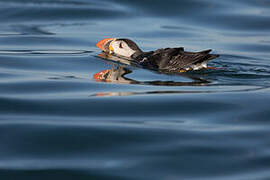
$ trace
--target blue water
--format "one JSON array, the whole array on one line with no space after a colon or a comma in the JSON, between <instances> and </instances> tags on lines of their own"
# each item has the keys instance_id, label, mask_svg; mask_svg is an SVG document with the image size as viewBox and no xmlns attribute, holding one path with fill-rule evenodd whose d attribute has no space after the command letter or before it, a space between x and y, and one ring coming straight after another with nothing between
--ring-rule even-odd
<instances>
[{"instance_id":1,"label":"blue water","mask_svg":"<svg viewBox=\"0 0 270 180\"><path fill-rule=\"evenodd\" d=\"M24 180L83 179L158 179L174 180L178 179L207 180L263 180L270 179L270 105L270 2L266 0L229 0L225 1L213 0L155 0L138 0L134 1L114 0L0 0L0 179ZM165 74L137 67L133 65L105 60L99 56L100 50L94 45L100 40L109 37L131 38L145 51L159 48L183 46L189 51L197 51L212 48L213 52L222 55L210 63L217 70L208 70L178 74ZM120 78L107 81L100 81L93 78L94 74L104 70L110 70L121 74Z\"/></svg>"}]
</instances>

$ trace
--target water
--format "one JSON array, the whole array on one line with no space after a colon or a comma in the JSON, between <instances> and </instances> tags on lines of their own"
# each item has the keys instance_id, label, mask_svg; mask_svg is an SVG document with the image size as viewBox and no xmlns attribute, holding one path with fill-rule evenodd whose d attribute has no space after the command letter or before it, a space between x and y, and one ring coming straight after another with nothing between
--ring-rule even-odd
<instances>
[{"instance_id":1,"label":"water","mask_svg":"<svg viewBox=\"0 0 270 180\"><path fill-rule=\"evenodd\" d=\"M230 0L226 1L210 0L174 0L160 1L141 0L135 1L111 0L100 1L96 0L0 0L0 158L0 179L45 179L164 179L168 180L181 179L249 180L270 179L270 142L270 109L270 3L266 0ZM165 74L139 68L130 64L105 60L100 57L100 50L94 46L100 40L108 37L121 37L133 39L144 51L165 47L183 46L190 51L197 51L212 48L213 52L222 55L209 64L219 69L177 74ZM104 70L118 74L117 78L105 81L95 80L93 75Z\"/></svg>"}]
</instances>

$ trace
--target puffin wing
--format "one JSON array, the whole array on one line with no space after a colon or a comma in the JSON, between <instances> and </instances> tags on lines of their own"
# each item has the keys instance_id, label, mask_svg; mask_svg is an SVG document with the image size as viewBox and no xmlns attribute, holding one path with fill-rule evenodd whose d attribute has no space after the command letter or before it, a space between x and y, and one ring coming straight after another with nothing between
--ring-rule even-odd
<instances>
[{"instance_id":1,"label":"puffin wing","mask_svg":"<svg viewBox=\"0 0 270 180\"><path fill-rule=\"evenodd\" d=\"M159 49L155 51L144 52L138 55L133 57L139 64L149 68L149 67L153 69L162 69L162 68L167 66L169 62L172 58L173 57L177 56L181 51L185 51L184 50L183 46L178 48L171 48Z\"/></svg>"},{"instance_id":2,"label":"puffin wing","mask_svg":"<svg viewBox=\"0 0 270 180\"><path fill-rule=\"evenodd\" d=\"M162 59L160 65L160 69L170 70L171 71L175 71L186 68L190 66L195 64L205 62L203 61L208 61L217 57L218 57L218 55L210 54L211 50L210 48L209 50L207 50L199 52L193 52L179 51L177 55L172 56L166 60Z\"/></svg>"},{"instance_id":3,"label":"puffin wing","mask_svg":"<svg viewBox=\"0 0 270 180\"><path fill-rule=\"evenodd\" d=\"M140 53L137 55L133 56L133 60L134 59L141 65L148 68L153 69L158 69L172 71L176 71L187 68L188 67L195 64L205 62L203 61L208 61L217 57L219 55L209 54L211 51L211 49L199 52L190 52L184 51L184 47L179 47L177 48L171 48L159 49L155 51L146 52Z\"/></svg>"}]
</instances>

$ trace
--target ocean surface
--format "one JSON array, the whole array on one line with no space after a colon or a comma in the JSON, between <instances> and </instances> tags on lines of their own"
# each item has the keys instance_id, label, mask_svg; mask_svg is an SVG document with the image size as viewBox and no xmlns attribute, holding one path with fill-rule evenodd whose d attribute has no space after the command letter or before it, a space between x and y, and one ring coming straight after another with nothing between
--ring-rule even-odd
<instances>
[{"instance_id":1,"label":"ocean surface","mask_svg":"<svg viewBox=\"0 0 270 180\"><path fill-rule=\"evenodd\" d=\"M156 180L177 180L181 179L202 180L270 180L270 1L266 0L138 0L134 1L116 0L0 0L0 180L87 180L91 179ZM209 64L217 69L175 74L166 74L115 61L107 60L101 57L101 51L95 46L98 41L108 37L131 38L145 51L168 47L184 47L189 51L198 51L212 48L213 52L222 55ZM114 80L97 80L95 74L103 71L112 72L118 75Z\"/></svg>"}]
</instances>

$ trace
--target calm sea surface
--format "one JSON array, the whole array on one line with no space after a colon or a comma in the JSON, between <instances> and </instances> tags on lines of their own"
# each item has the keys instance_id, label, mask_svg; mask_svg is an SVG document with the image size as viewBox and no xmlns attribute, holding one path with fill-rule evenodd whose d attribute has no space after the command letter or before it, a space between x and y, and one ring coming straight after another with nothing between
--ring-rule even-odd
<instances>
[{"instance_id":1,"label":"calm sea surface","mask_svg":"<svg viewBox=\"0 0 270 180\"><path fill-rule=\"evenodd\" d=\"M266 0L155 0L138 0L134 1L112 0L0 0L0 180L7 180L87 180L91 179L170 180L188 179L197 180L266 180L270 178L270 2ZM222 55L213 61L209 64L219 69L177 74L163 74L126 64L105 60L99 57L100 50L94 45L100 40L109 37L121 37L133 39L144 51L160 48L183 46L189 51L196 51L212 48L213 52ZM108 81L99 81L94 78L94 74L106 70L120 74L119 78Z\"/></svg>"}]
</instances>

